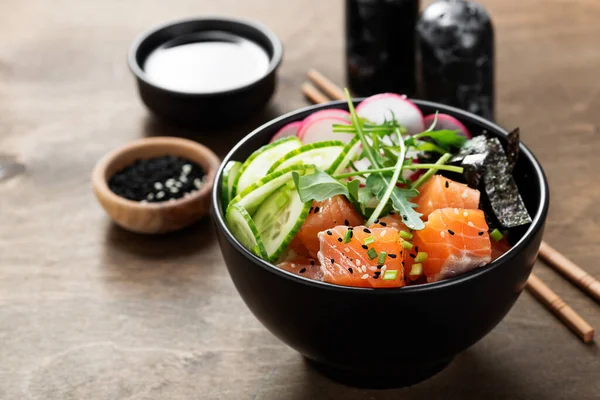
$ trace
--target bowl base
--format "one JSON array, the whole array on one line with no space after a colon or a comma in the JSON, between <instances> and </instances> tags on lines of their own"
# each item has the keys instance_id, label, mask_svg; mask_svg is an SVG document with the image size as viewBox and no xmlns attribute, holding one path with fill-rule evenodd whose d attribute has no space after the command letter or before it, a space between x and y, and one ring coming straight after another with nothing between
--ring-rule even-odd
<instances>
[{"instance_id":1,"label":"bowl base","mask_svg":"<svg viewBox=\"0 0 600 400\"><path fill-rule=\"evenodd\" d=\"M312 367L328 378L344 385L358 388L369 389L389 389L407 387L418 383L430 378L445 369L452 361L453 357L435 363L421 366L415 366L409 369L403 370L396 370L394 374L374 373L338 368L330 365L324 364L308 358L304 358Z\"/></svg>"}]
</instances>

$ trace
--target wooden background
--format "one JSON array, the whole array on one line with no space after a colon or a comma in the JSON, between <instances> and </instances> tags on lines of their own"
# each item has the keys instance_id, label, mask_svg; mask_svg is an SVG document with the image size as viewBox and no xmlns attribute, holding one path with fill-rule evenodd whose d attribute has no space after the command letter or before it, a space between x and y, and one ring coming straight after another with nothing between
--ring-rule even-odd
<instances>
[{"instance_id":1,"label":"wooden background","mask_svg":"<svg viewBox=\"0 0 600 400\"><path fill-rule=\"evenodd\" d=\"M95 163L105 152L139 137L164 134L191 137L211 146L222 156L238 137L265 120L306 104L299 91L306 70L313 66L343 84L343 1L306 0L180 0L158 1L4 0L0 2L0 155L17 157L27 165L26 174L0 184L0 400L35 399L233 399L598 399L600 395L600 352L596 344L584 345L528 293L524 293L506 319L487 337L460 356L450 367L430 380L405 390L365 391L336 385L309 368L299 356L266 331L253 317L238 296L228 276L209 220L179 233L162 237L146 237L127 233L112 225L91 194L90 173ZM540 159L549 176L552 200L545 239L579 264L600 277L600 192L599 185L600 121L600 3L596 0L482 0L494 18L497 35L497 113L499 122L509 129L520 125L524 141ZM238 128L217 133L180 131L153 120L141 104L125 58L129 44L138 33L165 20L211 13L257 18L274 29L286 46L277 93L266 112ZM545 265L538 264L534 270L588 321L600 329L600 307Z\"/></svg>"}]
</instances>

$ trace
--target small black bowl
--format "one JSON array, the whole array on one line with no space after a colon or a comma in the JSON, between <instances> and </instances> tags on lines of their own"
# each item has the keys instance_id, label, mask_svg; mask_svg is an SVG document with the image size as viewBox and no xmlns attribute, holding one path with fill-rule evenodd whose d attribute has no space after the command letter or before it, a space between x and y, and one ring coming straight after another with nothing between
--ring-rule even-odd
<instances>
[{"instance_id":1,"label":"small black bowl","mask_svg":"<svg viewBox=\"0 0 600 400\"><path fill-rule=\"evenodd\" d=\"M326 105L313 106L290 113L261 126L243 139L225 158L215 180L212 198L212 210L221 249L230 275L238 291L249 308L268 330L308 359L311 364L328 376L349 385L376 388L405 386L419 382L442 370L455 356L480 340L504 318L522 292L534 264L542 237L549 201L547 181L541 166L525 145L521 144L519 160L515 168L515 178L526 206L534 221L509 251L490 264L461 276L438 282L395 289L375 289L346 287L310 280L284 271L258 258L243 247L230 232L225 222L219 193L224 165L230 160L244 160L255 150L266 143L279 128L290 122L299 120L316 111L329 108L347 109L345 102L333 102ZM507 130L470 113L432 102L414 101L424 114L438 112L450 114L463 122L474 135L486 131L506 143Z\"/></svg>"},{"instance_id":2,"label":"small black bowl","mask_svg":"<svg viewBox=\"0 0 600 400\"><path fill-rule=\"evenodd\" d=\"M191 126L222 124L226 125L260 112L272 97L276 87L276 72L282 60L283 49L281 41L269 28L257 22L234 18L208 17L175 21L155 27L139 36L131 45L128 56L129 67L137 79L139 92L143 102L155 115L175 124ZM149 79L143 68L148 56L155 50L163 45L178 42L177 45L203 41L218 41L233 42L241 38L251 41L260 46L267 54L269 58L268 68L260 78L243 86L221 91L205 92L183 92L166 89Z\"/></svg>"}]
</instances>

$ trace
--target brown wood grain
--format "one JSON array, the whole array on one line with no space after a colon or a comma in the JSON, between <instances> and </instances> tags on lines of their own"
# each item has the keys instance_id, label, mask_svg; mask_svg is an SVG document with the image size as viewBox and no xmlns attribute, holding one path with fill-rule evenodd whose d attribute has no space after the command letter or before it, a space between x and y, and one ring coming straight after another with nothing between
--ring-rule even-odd
<instances>
[{"instance_id":1,"label":"brown wood grain","mask_svg":"<svg viewBox=\"0 0 600 400\"><path fill-rule=\"evenodd\" d=\"M0 399L295 399L595 399L600 391L600 352L596 344L584 345L528 293L524 293L505 320L497 328L433 379L407 389L378 392L346 388L329 381L309 368L298 355L265 330L244 306L228 276L209 220L180 232L155 238L131 234L112 225L91 191L90 173L97 160L112 149L140 137L169 135L193 138L213 148L221 156L242 135L272 117L307 104L299 88L311 66L343 85L343 2L308 0L141 1L5 0L0 3L0 155L19 159L28 168L24 174L0 184ZM600 276L600 193L597 176L600 165L600 78L600 4L596 1L481 0L494 17L497 36L497 112L499 123L510 129L520 126L524 142L537 154L549 177L552 201L544 240L596 277ZM284 42L285 52L276 95L267 111L242 125L221 130L185 131L153 120L141 104L124 58L130 43L137 34L156 23L175 18L214 13L257 18L273 28ZM597 303L549 267L539 263L534 271L564 300L596 328L600 326L600 310Z\"/></svg>"}]
</instances>

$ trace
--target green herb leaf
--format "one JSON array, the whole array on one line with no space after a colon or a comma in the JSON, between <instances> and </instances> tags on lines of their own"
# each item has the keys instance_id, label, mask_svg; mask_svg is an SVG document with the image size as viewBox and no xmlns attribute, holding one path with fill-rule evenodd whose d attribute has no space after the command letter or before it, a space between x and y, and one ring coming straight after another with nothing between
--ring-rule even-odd
<instances>
[{"instance_id":1,"label":"green herb leaf","mask_svg":"<svg viewBox=\"0 0 600 400\"><path fill-rule=\"evenodd\" d=\"M293 179L302 202L307 202L312 200L321 201L328 199L334 196L342 194L348 197L350 194L347 186L332 177L326 173L321 171L316 171L315 173L302 176L295 172L292 173Z\"/></svg>"},{"instance_id":2,"label":"green herb leaf","mask_svg":"<svg viewBox=\"0 0 600 400\"><path fill-rule=\"evenodd\" d=\"M414 136L415 140L416 139L424 137L428 137L434 140L436 144L447 151L452 147L460 148L468 139L458 133L460 131L448 130L438 130L436 131L423 132Z\"/></svg>"},{"instance_id":3,"label":"green herb leaf","mask_svg":"<svg viewBox=\"0 0 600 400\"><path fill-rule=\"evenodd\" d=\"M347 183L347 187L349 194L350 198L355 201L360 201L359 197L360 181L357 179L350 181Z\"/></svg>"},{"instance_id":4,"label":"green herb leaf","mask_svg":"<svg viewBox=\"0 0 600 400\"><path fill-rule=\"evenodd\" d=\"M416 205L408 200L420 194L416 189L406 189L394 187L390 199L392 203L392 207L401 215L406 226L414 230L420 230L424 228L424 223L420 218L421 214L415 211ZM389 184L384 177L377 174L372 174L367 178L366 185L378 199L382 198Z\"/></svg>"}]
</instances>

